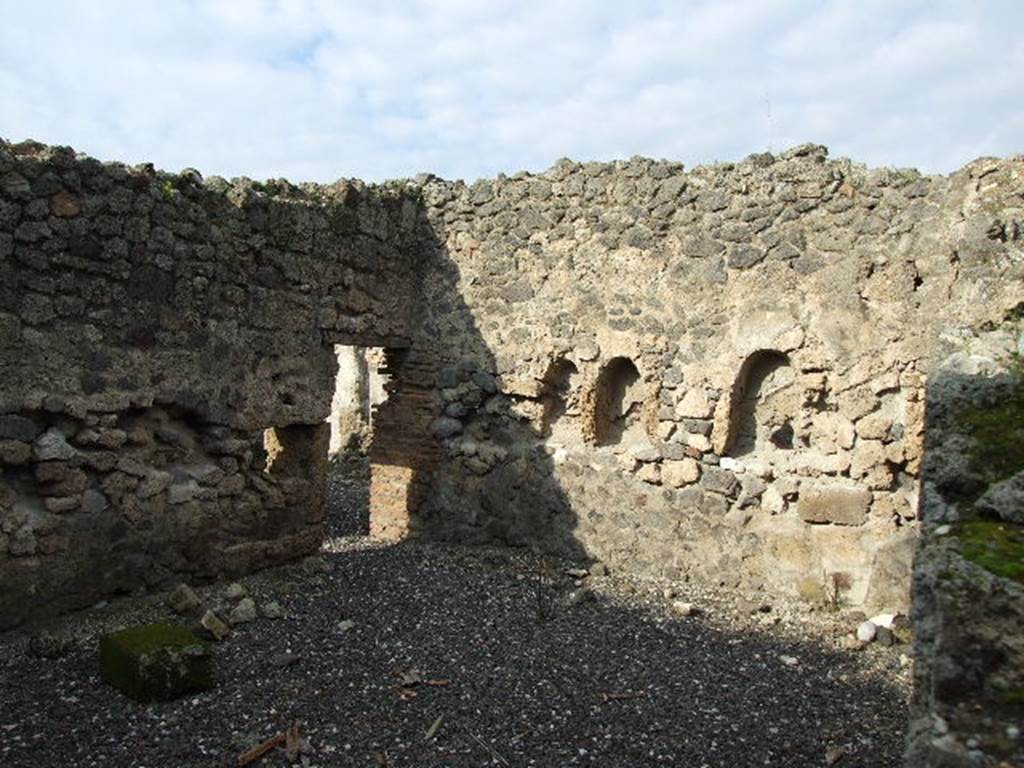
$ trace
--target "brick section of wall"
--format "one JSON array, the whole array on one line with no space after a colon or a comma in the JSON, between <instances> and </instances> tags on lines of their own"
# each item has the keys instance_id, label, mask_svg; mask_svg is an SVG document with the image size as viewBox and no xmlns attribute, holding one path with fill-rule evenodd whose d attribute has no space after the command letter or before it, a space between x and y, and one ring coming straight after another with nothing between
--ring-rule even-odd
<instances>
[{"instance_id":1,"label":"brick section of wall","mask_svg":"<svg viewBox=\"0 0 1024 768\"><path fill-rule=\"evenodd\" d=\"M387 398L373 414L374 434L371 450L370 534L375 537L394 540L404 538L410 531L410 516L414 514L418 505L418 495L422 490L417 481L419 473L428 473L437 467L442 456L440 443L431 436L430 427L437 411L436 379L437 363L427 354L413 349L387 349L385 353L385 363L380 373L392 377L385 387Z\"/></svg>"}]
</instances>

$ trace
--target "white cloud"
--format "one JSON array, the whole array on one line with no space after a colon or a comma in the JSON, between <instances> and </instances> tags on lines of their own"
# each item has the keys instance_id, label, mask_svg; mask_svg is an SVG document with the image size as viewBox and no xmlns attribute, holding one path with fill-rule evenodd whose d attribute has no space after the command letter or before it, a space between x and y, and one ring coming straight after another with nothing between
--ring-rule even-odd
<instances>
[{"instance_id":1,"label":"white cloud","mask_svg":"<svg viewBox=\"0 0 1024 768\"><path fill-rule=\"evenodd\" d=\"M977 2L758 0L610 4L580 0L344 2L82 2L16 3L11 0L0 29L0 135L68 144L102 158L153 162L172 171L191 165L209 173L328 181L343 175L376 180L424 171L465 178L546 167L558 156L600 160L643 153L698 164L813 140L859 160L946 172L979 155L1024 152L1024 42L1020 37L1024 6L1015 0Z\"/></svg>"}]
</instances>

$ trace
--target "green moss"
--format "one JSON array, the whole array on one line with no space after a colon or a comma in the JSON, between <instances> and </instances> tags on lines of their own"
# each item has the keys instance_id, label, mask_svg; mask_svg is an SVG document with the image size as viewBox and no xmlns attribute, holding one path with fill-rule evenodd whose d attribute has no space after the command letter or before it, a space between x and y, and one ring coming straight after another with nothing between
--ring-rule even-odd
<instances>
[{"instance_id":1,"label":"green moss","mask_svg":"<svg viewBox=\"0 0 1024 768\"><path fill-rule=\"evenodd\" d=\"M1016 385L1008 397L990 405L973 407L965 410L958 418L959 425L974 442L970 458L973 470L989 485L1007 479L1024 469L1024 380Z\"/></svg>"},{"instance_id":2,"label":"green moss","mask_svg":"<svg viewBox=\"0 0 1024 768\"><path fill-rule=\"evenodd\" d=\"M998 696L1002 703L1014 706L1024 706L1024 686L1016 686L999 692Z\"/></svg>"},{"instance_id":3,"label":"green moss","mask_svg":"<svg viewBox=\"0 0 1024 768\"><path fill-rule=\"evenodd\" d=\"M970 520L960 525L958 533L963 546L962 553L964 557L998 576L1024 582L1024 530L1015 525L986 520Z\"/></svg>"},{"instance_id":4,"label":"green moss","mask_svg":"<svg viewBox=\"0 0 1024 768\"><path fill-rule=\"evenodd\" d=\"M147 654L169 646L182 646L200 643L188 629L179 625L164 623L154 623L113 633L110 637L116 638L124 649L135 654Z\"/></svg>"},{"instance_id":5,"label":"green moss","mask_svg":"<svg viewBox=\"0 0 1024 768\"><path fill-rule=\"evenodd\" d=\"M188 692L204 690L212 686L212 672L206 645L187 629L175 624L157 623L127 629L105 635L100 639L100 664L103 679L129 696L141 702L168 700Z\"/></svg>"}]
</instances>

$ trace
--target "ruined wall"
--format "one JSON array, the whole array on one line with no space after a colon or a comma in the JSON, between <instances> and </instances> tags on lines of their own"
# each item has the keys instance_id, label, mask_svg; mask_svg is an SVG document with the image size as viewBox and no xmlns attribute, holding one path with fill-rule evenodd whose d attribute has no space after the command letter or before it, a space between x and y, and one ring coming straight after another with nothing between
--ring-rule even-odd
<instances>
[{"instance_id":1,"label":"ruined wall","mask_svg":"<svg viewBox=\"0 0 1024 768\"><path fill-rule=\"evenodd\" d=\"M0 567L2 625L183 575L202 578L259 567L313 550L322 536L322 477L338 344L383 347L387 399L374 414L371 488L374 534L534 544L623 569L806 597L897 608L905 602L916 527L926 376L939 359L966 349L979 331L997 325L1023 301L1021 160L981 160L947 178L860 167L813 146L690 171L669 162L557 163L550 171L465 184L428 177L375 189L356 182L327 186L221 180L99 163L65 149L0 143Z\"/></svg>"},{"instance_id":2,"label":"ruined wall","mask_svg":"<svg viewBox=\"0 0 1024 768\"><path fill-rule=\"evenodd\" d=\"M454 275L425 285L427 318L415 345L479 334L439 371L434 430L447 455L413 525L432 535L473 540L539 541L605 561L612 567L799 596L897 608L905 606L916 528L926 375L933 365L1023 301L1021 160L982 160L949 177L924 177L912 171L869 170L845 160L827 161L824 148L808 145L775 157L757 154L740 163L693 169L642 159L606 164L561 162L541 175L520 174L470 185L429 179L421 187L438 262L455 262ZM453 293L463 304L446 306Z\"/></svg>"},{"instance_id":3,"label":"ruined wall","mask_svg":"<svg viewBox=\"0 0 1024 768\"><path fill-rule=\"evenodd\" d=\"M347 182L327 187L202 178L193 170L171 176L144 166L106 165L63 148L0 144L0 487L0 627L32 615L79 606L114 592L165 583L172 577L200 578L248 570L312 551L321 543L322 475L327 453L327 416L337 367L332 344L402 345L417 304L415 251L404 247L417 213L409 196Z\"/></svg>"},{"instance_id":4,"label":"ruined wall","mask_svg":"<svg viewBox=\"0 0 1024 768\"><path fill-rule=\"evenodd\" d=\"M954 356L932 377L928 387L928 438L924 465L921 513L923 530L916 562L913 588L914 682L907 764L915 768L930 766L1015 765L1024 763L1024 746L1020 728L1024 720L1024 369L1024 324L1019 313L984 337L986 349L975 349L970 356Z\"/></svg>"}]
</instances>

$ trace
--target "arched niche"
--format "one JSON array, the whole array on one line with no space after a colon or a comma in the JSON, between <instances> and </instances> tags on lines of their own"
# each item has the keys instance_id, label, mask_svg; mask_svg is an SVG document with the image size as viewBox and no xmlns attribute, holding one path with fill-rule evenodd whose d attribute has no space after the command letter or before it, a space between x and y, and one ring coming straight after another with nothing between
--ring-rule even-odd
<instances>
[{"instance_id":1,"label":"arched niche","mask_svg":"<svg viewBox=\"0 0 1024 768\"><path fill-rule=\"evenodd\" d=\"M545 438L553 438L560 441L570 439L577 430L573 428L579 413L578 404L579 393L577 388L578 370L573 362L565 358L559 358L551 362L542 380L540 399L542 406L541 422L542 434Z\"/></svg>"},{"instance_id":2,"label":"arched niche","mask_svg":"<svg viewBox=\"0 0 1024 768\"><path fill-rule=\"evenodd\" d=\"M614 357L599 372L593 395L592 421L590 433L594 443L599 446L615 445L644 434L642 419L643 394L639 371L631 359L624 357Z\"/></svg>"},{"instance_id":3,"label":"arched niche","mask_svg":"<svg viewBox=\"0 0 1024 768\"><path fill-rule=\"evenodd\" d=\"M800 404L795 372L787 355L774 350L761 350L751 354L744 362L736 378L732 391L728 438L724 452L732 456L768 455L780 451L787 451L794 448L796 438L794 427L799 412Z\"/></svg>"}]
</instances>

